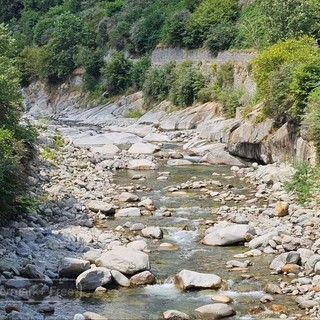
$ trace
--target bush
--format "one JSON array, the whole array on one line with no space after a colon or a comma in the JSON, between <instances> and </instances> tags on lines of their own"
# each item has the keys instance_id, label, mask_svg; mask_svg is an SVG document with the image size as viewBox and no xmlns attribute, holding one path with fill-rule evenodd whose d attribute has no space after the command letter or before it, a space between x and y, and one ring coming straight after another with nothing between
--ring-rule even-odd
<instances>
[{"instance_id":1,"label":"bush","mask_svg":"<svg viewBox=\"0 0 320 320\"><path fill-rule=\"evenodd\" d=\"M160 68L153 68L149 69L146 75L142 90L144 94L147 101L152 102L158 103L168 98L170 89L173 81L174 81L173 75L173 71L175 66L172 62Z\"/></svg>"},{"instance_id":2,"label":"bush","mask_svg":"<svg viewBox=\"0 0 320 320\"><path fill-rule=\"evenodd\" d=\"M268 89L268 80L273 77L272 73L279 70L284 65L295 64L310 60L316 57L319 53L319 49L313 46L315 40L308 37L304 37L299 39L291 39L275 44L261 52L252 62L252 67L253 75L257 83L259 92L262 96Z\"/></svg>"},{"instance_id":3,"label":"bush","mask_svg":"<svg viewBox=\"0 0 320 320\"><path fill-rule=\"evenodd\" d=\"M188 47L193 48L201 47L207 39L209 34L213 30L219 25L223 24L227 22L233 22L237 19L239 10L238 0L206 0L202 1L193 13L189 23L188 22L186 34L184 41Z\"/></svg>"},{"instance_id":4,"label":"bush","mask_svg":"<svg viewBox=\"0 0 320 320\"><path fill-rule=\"evenodd\" d=\"M174 79L172 86L170 90L170 98L172 102L176 105L181 106L189 106L193 104L197 98L200 90L204 88L205 84L205 79L199 68L195 66L190 62L187 61L179 65L175 68Z\"/></svg>"},{"instance_id":5,"label":"bush","mask_svg":"<svg viewBox=\"0 0 320 320\"><path fill-rule=\"evenodd\" d=\"M133 64L126 58L122 52L117 52L113 54L111 61L106 64L102 69L102 74L106 79L106 90L109 95L113 95L124 92L130 85L130 71Z\"/></svg>"},{"instance_id":6,"label":"bush","mask_svg":"<svg viewBox=\"0 0 320 320\"><path fill-rule=\"evenodd\" d=\"M142 89L145 78L147 72L150 67L151 62L149 57L147 56L143 56L137 61L133 63L129 73L130 73L130 82L134 90L138 91Z\"/></svg>"}]
</instances>

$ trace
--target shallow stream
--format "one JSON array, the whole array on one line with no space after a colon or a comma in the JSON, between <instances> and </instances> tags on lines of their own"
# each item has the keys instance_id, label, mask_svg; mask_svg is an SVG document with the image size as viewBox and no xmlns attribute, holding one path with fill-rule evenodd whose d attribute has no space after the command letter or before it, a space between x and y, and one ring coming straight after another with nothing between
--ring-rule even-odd
<instances>
[{"instance_id":1,"label":"shallow stream","mask_svg":"<svg viewBox=\"0 0 320 320\"><path fill-rule=\"evenodd\" d=\"M125 186L138 185L149 187L153 190L146 192L136 192L140 197L147 196L153 200L158 210L169 208L172 213L172 217L163 217L159 215L147 216L131 218L119 218L105 221L104 228L112 229L129 221L142 223L148 226L160 226L164 232L163 240L147 240L150 251L151 271L157 278L157 284L138 288L123 288L110 290L103 294L83 294L76 298L66 298L56 309L56 314L70 315L83 312L87 310L96 312L111 320L130 319L162 319L162 312L169 309L175 309L194 316L194 309L211 302L211 296L218 294L227 295L233 299L232 305L238 314L233 319L260 319L278 317L280 313L275 313L269 310L267 306L260 304L259 299L264 295L263 288L267 282L276 282L279 276L271 275L268 267L273 256L265 255L250 259L253 265L249 269L247 273L236 271L229 271L226 267L226 261L234 259L234 255L245 252L247 248L243 246L221 247L214 247L206 246L200 243L201 237L205 228L204 221L208 219L216 220L212 208L218 208L221 204L205 197L202 189L184 190L184 192L172 193L165 191L165 187L190 181L219 180L224 185L233 185L232 192L245 194L249 197L254 190L243 181L232 176L229 166L213 166L194 164L194 165L178 167L161 166L158 170L141 172L133 171L119 171L114 178L114 183ZM212 290L192 291L182 292L173 285L173 276L183 269L218 274L224 281L223 287L219 291ZM277 295L273 304L283 306L283 313L290 314L299 313L294 302L290 297ZM164 242L168 242L176 245L176 250L163 250L158 246ZM161 181L157 180L158 172L170 171L168 180ZM132 180L132 176L137 173L145 175L146 181ZM254 314L254 310L259 310L258 314ZM233 202L228 205L238 205ZM251 274L251 279L245 275Z\"/></svg>"}]
</instances>

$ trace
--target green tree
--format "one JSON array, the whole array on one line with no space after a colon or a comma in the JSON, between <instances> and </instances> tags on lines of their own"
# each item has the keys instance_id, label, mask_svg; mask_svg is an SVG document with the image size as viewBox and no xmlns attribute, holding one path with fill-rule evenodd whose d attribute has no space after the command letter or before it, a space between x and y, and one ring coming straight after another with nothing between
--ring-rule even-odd
<instances>
[{"instance_id":1,"label":"green tree","mask_svg":"<svg viewBox=\"0 0 320 320\"><path fill-rule=\"evenodd\" d=\"M122 52L117 52L113 54L111 61L104 66L102 70L102 74L106 79L106 90L108 93L108 95L112 95L117 94L122 92L129 87L130 83L130 71L133 64L126 58Z\"/></svg>"},{"instance_id":2,"label":"green tree","mask_svg":"<svg viewBox=\"0 0 320 320\"><path fill-rule=\"evenodd\" d=\"M22 111L22 99L19 90L19 74L15 64L15 60L12 55L15 51L15 43L9 32L3 24L0 24L0 156L0 216L1 218L0 223L5 219L10 217L20 209L24 208L19 205L19 196L23 195L26 191L26 173L27 147L32 140L33 136L31 131L19 125L19 118Z\"/></svg>"},{"instance_id":3,"label":"green tree","mask_svg":"<svg viewBox=\"0 0 320 320\"><path fill-rule=\"evenodd\" d=\"M194 12L187 27L187 31L186 36L184 41L186 45L192 48L201 47L205 41L212 30L217 26L225 23L229 21L234 21L238 18L239 6L237 0L203 0L199 5Z\"/></svg>"},{"instance_id":4,"label":"green tree","mask_svg":"<svg viewBox=\"0 0 320 320\"><path fill-rule=\"evenodd\" d=\"M270 31L271 43L274 43L280 40L285 40L285 39L301 37L303 35L307 35L315 37L319 37L320 23L320 2L316 0L257 0L263 14L268 18L264 21L267 23L267 27Z\"/></svg>"}]
</instances>

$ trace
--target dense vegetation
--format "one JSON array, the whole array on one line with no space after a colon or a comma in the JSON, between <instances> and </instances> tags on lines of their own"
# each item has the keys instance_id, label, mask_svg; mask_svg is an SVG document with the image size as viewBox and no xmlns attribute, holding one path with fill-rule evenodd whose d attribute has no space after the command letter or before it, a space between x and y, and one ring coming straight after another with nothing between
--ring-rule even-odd
<instances>
[{"instance_id":1,"label":"dense vegetation","mask_svg":"<svg viewBox=\"0 0 320 320\"><path fill-rule=\"evenodd\" d=\"M2 73L0 84L1 106L0 150L3 155L0 170L0 199L8 199L8 207L12 207L16 199L15 193L20 194L20 186L5 187L8 181L18 181L9 177L14 173L21 177L20 164L26 156L17 151L24 142L18 121L20 109L20 98L17 92L19 77L16 65L21 73L20 84L27 85L38 78L50 84L57 84L69 78L77 67L83 74L83 89L106 98L132 91L143 90L148 106L169 98L174 105L185 107L199 101L218 100L222 105L226 115L233 116L243 92L234 88L234 66L229 63L218 67L214 65L207 67L187 61L179 65L171 63L160 68L150 67L150 54L154 48L174 46L188 49L205 48L216 54L222 50L257 50L262 51L252 64L252 70L258 86L257 100L263 101L264 105L260 119L271 116L275 118L277 127L290 120L298 129L304 128L309 139L315 140L320 151L320 56L316 39L320 38L320 0L249 0L245 1L229 0L2 0L0 8L0 22L7 24L18 44L14 48L8 32L2 25L0 53ZM10 165L18 169L9 171Z\"/></svg>"},{"instance_id":2,"label":"dense vegetation","mask_svg":"<svg viewBox=\"0 0 320 320\"><path fill-rule=\"evenodd\" d=\"M26 191L27 167L27 163L31 156L30 153L31 144L35 136L33 130L27 127L19 124L19 119L22 109L22 100L19 91L19 76L13 56L15 48L14 41L9 32L4 26L0 24L0 156L0 223L6 218L10 217L26 209L28 203L28 199L25 195Z\"/></svg>"}]
</instances>

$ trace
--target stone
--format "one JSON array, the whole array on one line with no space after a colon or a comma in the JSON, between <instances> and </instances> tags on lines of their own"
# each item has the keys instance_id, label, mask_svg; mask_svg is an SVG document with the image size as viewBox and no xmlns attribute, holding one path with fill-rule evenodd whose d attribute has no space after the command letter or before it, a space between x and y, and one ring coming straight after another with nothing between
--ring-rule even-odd
<instances>
[{"instance_id":1,"label":"stone","mask_svg":"<svg viewBox=\"0 0 320 320\"><path fill-rule=\"evenodd\" d=\"M152 284L156 282L155 276L149 271L144 271L134 275L130 278L130 285L132 286L136 286L143 285Z\"/></svg>"},{"instance_id":2,"label":"stone","mask_svg":"<svg viewBox=\"0 0 320 320\"><path fill-rule=\"evenodd\" d=\"M90 250L84 253L82 257L85 260L89 261L91 264L95 262L95 260L99 258L101 256L102 252L100 249L93 249L91 250Z\"/></svg>"},{"instance_id":3,"label":"stone","mask_svg":"<svg viewBox=\"0 0 320 320\"><path fill-rule=\"evenodd\" d=\"M135 250L142 251L146 250L148 246L146 242L143 240L135 240L127 244L127 247Z\"/></svg>"},{"instance_id":4,"label":"stone","mask_svg":"<svg viewBox=\"0 0 320 320\"><path fill-rule=\"evenodd\" d=\"M6 313L8 313L8 314L12 312L13 311L21 312L20 311L21 308L19 304L11 303L10 303L6 305L5 308Z\"/></svg>"},{"instance_id":5,"label":"stone","mask_svg":"<svg viewBox=\"0 0 320 320\"><path fill-rule=\"evenodd\" d=\"M289 214L289 204L287 202L283 201L279 201L276 203L275 210L275 216L279 217L283 217Z\"/></svg>"},{"instance_id":6,"label":"stone","mask_svg":"<svg viewBox=\"0 0 320 320\"><path fill-rule=\"evenodd\" d=\"M96 265L105 267L110 269L114 269L122 273L127 274L134 274L140 271L150 270L149 258L147 254L143 252L124 247L113 247L111 251L103 253L100 258L96 260Z\"/></svg>"},{"instance_id":7,"label":"stone","mask_svg":"<svg viewBox=\"0 0 320 320\"><path fill-rule=\"evenodd\" d=\"M163 237L163 232L161 228L159 227L154 227L150 226L152 227L147 227L141 230L142 235L147 238L158 239L162 239Z\"/></svg>"},{"instance_id":8,"label":"stone","mask_svg":"<svg viewBox=\"0 0 320 320\"><path fill-rule=\"evenodd\" d=\"M280 286L277 284L269 283L265 285L264 290L266 293L277 294L281 294L282 292Z\"/></svg>"},{"instance_id":9,"label":"stone","mask_svg":"<svg viewBox=\"0 0 320 320\"><path fill-rule=\"evenodd\" d=\"M222 279L218 276L214 274L202 273L191 271L184 269L175 276L175 282L176 286L177 286L183 290L196 289L216 289L221 287L222 283Z\"/></svg>"},{"instance_id":10,"label":"stone","mask_svg":"<svg viewBox=\"0 0 320 320\"><path fill-rule=\"evenodd\" d=\"M5 287L9 288L20 289L27 288L31 286L32 284L32 282L28 279L20 277L15 277L15 278L5 281Z\"/></svg>"},{"instance_id":11,"label":"stone","mask_svg":"<svg viewBox=\"0 0 320 320\"><path fill-rule=\"evenodd\" d=\"M80 291L94 291L97 287L106 285L107 284L111 283L111 273L109 269L102 267L97 267L88 270L82 273L77 277L76 282L76 288Z\"/></svg>"},{"instance_id":12,"label":"stone","mask_svg":"<svg viewBox=\"0 0 320 320\"><path fill-rule=\"evenodd\" d=\"M85 320L85 317L81 314L75 314L73 320Z\"/></svg>"},{"instance_id":13,"label":"stone","mask_svg":"<svg viewBox=\"0 0 320 320\"><path fill-rule=\"evenodd\" d=\"M213 232L208 233L201 242L204 244L214 246L219 246L230 245L245 241L245 237L248 232L252 233L252 231L248 224L234 224L223 228L215 228L214 226Z\"/></svg>"},{"instance_id":14,"label":"stone","mask_svg":"<svg viewBox=\"0 0 320 320\"><path fill-rule=\"evenodd\" d=\"M133 170L154 170L158 168L158 166L154 163L151 161L147 159L136 159L134 160L130 160L128 164L128 169Z\"/></svg>"},{"instance_id":15,"label":"stone","mask_svg":"<svg viewBox=\"0 0 320 320\"><path fill-rule=\"evenodd\" d=\"M55 309L55 306L52 304L47 303L43 303L39 305L37 309L38 309L39 312L47 314L54 313Z\"/></svg>"},{"instance_id":16,"label":"stone","mask_svg":"<svg viewBox=\"0 0 320 320\"><path fill-rule=\"evenodd\" d=\"M254 238L254 239L251 240L248 245L250 249L262 249L266 248L269 244L269 242L273 237L278 236L278 231L272 231L267 233Z\"/></svg>"},{"instance_id":17,"label":"stone","mask_svg":"<svg viewBox=\"0 0 320 320\"><path fill-rule=\"evenodd\" d=\"M90 210L94 212L99 212L99 211L104 214L109 215L109 214L111 215L115 213L115 209L113 205L99 200L92 200L86 203L86 207Z\"/></svg>"},{"instance_id":18,"label":"stone","mask_svg":"<svg viewBox=\"0 0 320 320\"><path fill-rule=\"evenodd\" d=\"M213 302L226 303L227 303L227 304L232 302L233 301L232 298L229 297L224 295L214 295L216 296L212 296L211 299Z\"/></svg>"},{"instance_id":19,"label":"stone","mask_svg":"<svg viewBox=\"0 0 320 320\"><path fill-rule=\"evenodd\" d=\"M286 252L281 254L272 261L270 265L270 269L279 270L281 270L282 267L287 264L298 264L300 261L300 255L298 252L294 251L289 251L291 252Z\"/></svg>"},{"instance_id":20,"label":"stone","mask_svg":"<svg viewBox=\"0 0 320 320\"><path fill-rule=\"evenodd\" d=\"M188 160L182 159L172 159L167 161L167 165L172 166L179 166L188 165L192 165L192 162Z\"/></svg>"},{"instance_id":21,"label":"stone","mask_svg":"<svg viewBox=\"0 0 320 320\"><path fill-rule=\"evenodd\" d=\"M219 319L232 316L236 314L235 310L227 304L221 303L215 303L213 304L208 304L195 309L195 312L202 318L216 320L214 319Z\"/></svg>"},{"instance_id":22,"label":"stone","mask_svg":"<svg viewBox=\"0 0 320 320\"><path fill-rule=\"evenodd\" d=\"M85 319L86 320L107 320L109 319L105 317L93 312L86 311L86 313L85 311L83 315Z\"/></svg>"},{"instance_id":23,"label":"stone","mask_svg":"<svg viewBox=\"0 0 320 320\"><path fill-rule=\"evenodd\" d=\"M300 301L298 305L301 309L310 309L314 307L319 307L319 302L315 300L312 300L304 299Z\"/></svg>"},{"instance_id":24,"label":"stone","mask_svg":"<svg viewBox=\"0 0 320 320\"><path fill-rule=\"evenodd\" d=\"M30 264L27 264L23 270L22 269L22 274L29 278L33 279L42 280L45 278L44 274L39 269L39 268L34 265Z\"/></svg>"},{"instance_id":25,"label":"stone","mask_svg":"<svg viewBox=\"0 0 320 320\"><path fill-rule=\"evenodd\" d=\"M191 317L190 317L186 314L182 312L175 310L168 310L162 313L163 317L163 319L168 320L191 320Z\"/></svg>"},{"instance_id":26,"label":"stone","mask_svg":"<svg viewBox=\"0 0 320 320\"><path fill-rule=\"evenodd\" d=\"M152 154L159 150L160 150L159 146L149 143L135 143L129 148L128 153L135 154Z\"/></svg>"},{"instance_id":27,"label":"stone","mask_svg":"<svg viewBox=\"0 0 320 320\"><path fill-rule=\"evenodd\" d=\"M76 277L86 270L90 269L90 263L89 261L80 259L65 257L66 258L61 258L59 262L58 271L60 277L67 277L71 278Z\"/></svg>"},{"instance_id":28,"label":"stone","mask_svg":"<svg viewBox=\"0 0 320 320\"><path fill-rule=\"evenodd\" d=\"M128 208L123 208L118 210L118 211L115 215L115 217L136 217L141 216L141 213L140 208L134 207L130 207Z\"/></svg>"},{"instance_id":29,"label":"stone","mask_svg":"<svg viewBox=\"0 0 320 320\"><path fill-rule=\"evenodd\" d=\"M138 196L133 194L129 192L123 192L119 195L118 200L121 202L135 202L140 200Z\"/></svg>"},{"instance_id":30,"label":"stone","mask_svg":"<svg viewBox=\"0 0 320 320\"><path fill-rule=\"evenodd\" d=\"M284 273L299 274L300 270L301 272L301 267L299 265L295 264L285 264L285 265L281 267L281 272Z\"/></svg>"},{"instance_id":31,"label":"stone","mask_svg":"<svg viewBox=\"0 0 320 320\"><path fill-rule=\"evenodd\" d=\"M130 280L124 275L120 272L116 270L111 270L111 274L114 281L119 285L123 287L129 287L130 285Z\"/></svg>"},{"instance_id":32,"label":"stone","mask_svg":"<svg viewBox=\"0 0 320 320\"><path fill-rule=\"evenodd\" d=\"M275 300L274 299L272 296L273 295L267 294L265 295L264 296L260 298L260 302L264 304Z\"/></svg>"},{"instance_id":33,"label":"stone","mask_svg":"<svg viewBox=\"0 0 320 320\"><path fill-rule=\"evenodd\" d=\"M108 143L100 147L91 147L91 151L95 153L106 154L112 154L112 155L116 154L120 152L120 150L117 146L113 144Z\"/></svg>"}]
</instances>

